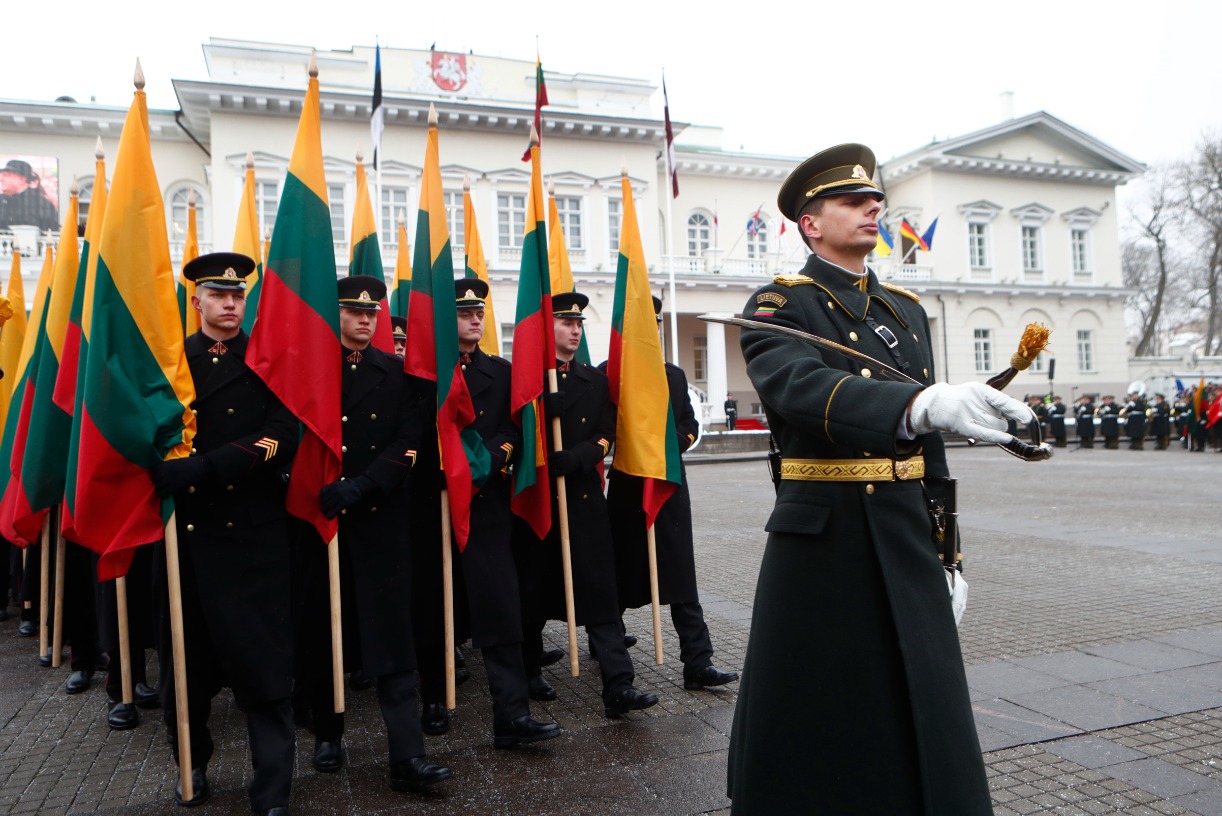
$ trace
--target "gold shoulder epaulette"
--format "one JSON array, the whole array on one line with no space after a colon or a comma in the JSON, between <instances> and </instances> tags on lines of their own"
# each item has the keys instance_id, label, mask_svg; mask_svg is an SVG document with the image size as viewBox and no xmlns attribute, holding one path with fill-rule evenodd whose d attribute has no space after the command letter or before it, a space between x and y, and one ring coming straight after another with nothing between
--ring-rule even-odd
<instances>
[{"instance_id":1,"label":"gold shoulder epaulette","mask_svg":"<svg viewBox=\"0 0 1222 816\"><path fill-rule=\"evenodd\" d=\"M918 303L920 302L920 297L915 293L905 288L898 285L886 282L880 282L883 287L888 290L906 297Z\"/></svg>"},{"instance_id":2,"label":"gold shoulder epaulette","mask_svg":"<svg viewBox=\"0 0 1222 816\"><path fill-rule=\"evenodd\" d=\"M774 283L790 287L802 284L810 284L815 281L807 275L800 274L787 274L779 275L774 278Z\"/></svg>"}]
</instances>

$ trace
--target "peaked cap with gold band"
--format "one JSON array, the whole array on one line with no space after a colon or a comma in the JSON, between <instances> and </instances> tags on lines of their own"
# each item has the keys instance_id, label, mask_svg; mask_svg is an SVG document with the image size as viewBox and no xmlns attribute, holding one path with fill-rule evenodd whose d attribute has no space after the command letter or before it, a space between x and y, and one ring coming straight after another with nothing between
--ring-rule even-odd
<instances>
[{"instance_id":1,"label":"peaked cap with gold band","mask_svg":"<svg viewBox=\"0 0 1222 816\"><path fill-rule=\"evenodd\" d=\"M385 282L378 277L366 275L351 275L338 280L339 305L343 307L368 311L376 311L380 310L379 302L386 297L387 288Z\"/></svg>"},{"instance_id":2,"label":"peaked cap with gold band","mask_svg":"<svg viewBox=\"0 0 1222 816\"><path fill-rule=\"evenodd\" d=\"M455 281L456 307L460 309L467 308L484 308L489 294L489 284L481 279L477 278L463 278Z\"/></svg>"},{"instance_id":3,"label":"peaked cap with gold band","mask_svg":"<svg viewBox=\"0 0 1222 816\"><path fill-rule=\"evenodd\" d=\"M820 152L805 161L790 174L782 186L777 199L780 212L792 221L796 222L803 207L812 198L863 192L873 193L881 199L885 195L873 180L876 167L876 159L870 148L860 144L850 143L836 146Z\"/></svg>"},{"instance_id":4,"label":"peaked cap with gold band","mask_svg":"<svg viewBox=\"0 0 1222 816\"><path fill-rule=\"evenodd\" d=\"M214 252L197 257L186 264L182 271L184 277L200 287L225 290L243 290L247 288L245 277L254 271L256 263L253 259L241 253L225 252Z\"/></svg>"},{"instance_id":5,"label":"peaked cap with gold band","mask_svg":"<svg viewBox=\"0 0 1222 816\"><path fill-rule=\"evenodd\" d=\"M588 306L589 300L588 296L577 292L568 292L552 295L553 317L586 320L583 310Z\"/></svg>"},{"instance_id":6,"label":"peaked cap with gold band","mask_svg":"<svg viewBox=\"0 0 1222 816\"><path fill-rule=\"evenodd\" d=\"M392 336L396 339L401 339L406 340L407 334L406 330L407 326L407 321L405 317L397 316L392 316Z\"/></svg>"}]
</instances>

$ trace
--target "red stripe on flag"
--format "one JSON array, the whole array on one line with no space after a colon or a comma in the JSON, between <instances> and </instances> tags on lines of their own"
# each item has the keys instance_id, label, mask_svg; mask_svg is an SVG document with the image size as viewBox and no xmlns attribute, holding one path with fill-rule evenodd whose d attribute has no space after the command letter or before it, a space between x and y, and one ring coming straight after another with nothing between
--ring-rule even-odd
<instances>
[{"instance_id":1,"label":"red stripe on flag","mask_svg":"<svg viewBox=\"0 0 1222 816\"><path fill-rule=\"evenodd\" d=\"M439 407L437 427L440 438L442 461L448 491L454 538L461 552L465 550L469 534L470 504L474 493L470 465L461 436L461 431L475 420L475 413L463 373L456 362L449 393Z\"/></svg>"},{"instance_id":2,"label":"red stripe on flag","mask_svg":"<svg viewBox=\"0 0 1222 816\"><path fill-rule=\"evenodd\" d=\"M70 416L74 414L82 334L80 324L69 322L67 326L61 361L52 398L53 403Z\"/></svg>"},{"instance_id":3,"label":"red stripe on flag","mask_svg":"<svg viewBox=\"0 0 1222 816\"><path fill-rule=\"evenodd\" d=\"M661 508L674 492L677 487L675 483L664 480L649 478L645 478L643 487L642 504L646 517L646 529L653 526Z\"/></svg>"}]
</instances>

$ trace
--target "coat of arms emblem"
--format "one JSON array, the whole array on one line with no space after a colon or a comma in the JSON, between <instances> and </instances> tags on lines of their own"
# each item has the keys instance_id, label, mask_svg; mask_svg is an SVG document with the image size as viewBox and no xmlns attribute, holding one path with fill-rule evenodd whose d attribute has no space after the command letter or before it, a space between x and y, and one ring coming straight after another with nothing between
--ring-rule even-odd
<instances>
[{"instance_id":1,"label":"coat of arms emblem","mask_svg":"<svg viewBox=\"0 0 1222 816\"><path fill-rule=\"evenodd\" d=\"M434 82L441 90L448 92L455 92L461 89L467 82L467 74L466 55L441 52L433 52L431 56L431 75Z\"/></svg>"}]
</instances>

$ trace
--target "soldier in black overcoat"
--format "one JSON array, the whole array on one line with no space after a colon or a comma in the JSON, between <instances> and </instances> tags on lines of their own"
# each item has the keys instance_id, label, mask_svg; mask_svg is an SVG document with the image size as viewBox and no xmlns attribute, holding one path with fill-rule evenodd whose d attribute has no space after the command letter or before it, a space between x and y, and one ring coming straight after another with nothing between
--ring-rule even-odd
<instances>
[{"instance_id":1,"label":"soldier in black overcoat","mask_svg":"<svg viewBox=\"0 0 1222 816\"><path fill-rule=\"evenodd\" d=\"M1066 421L1067 407L1059 395L1054 395L1052 404L1048 407L1049 427L1054 447L1067 447L1067 434Z\"/></svg>"},{"instance_id":2,"label":"soldier in black overcoat","mask_svg":"<svg viewBox=\"0 0 1222 816\"><path fill-rule=\"evenodd\" d=\"M591 652L599 662L602 679L602 696L606 717L616 717L657 704L656 695L633 688L635 672L623 638L620 603L615 578L615 557L603 481L603 461L615 441L616 417L605 373L574 359L581 340L587 295L571 292L553 295L553 326L556 340L558 392L545 397L544 412L549 431L556 416L560 421L561 451L548 439L548 471L552 481L552 523L545 541L540 541L525 522L515 525L520 567L524 579L525 635L523 650L533 695L554 699L555 691L540 674L541 633L547 619L566 620L556 478L565 478L576 623L586 627Z\"/></svg>"},{"instance_id":3,"label":"soldier in black overcoat","mask_svg":"<svg viewBox=\"0 0 1222 816\"><path fill-rule=\"evenodd\" d=\"M1080 447L1087 448L1093 448L1096 428L1095 419L1096 407L1090 396L1085 395L1080 398L1075 410L1076 428L1079 438Z\"/></svg>"},{"instance_id":4,"label":"soldier in black overcoat","mask_svg":"<svg viewBox=\"0 0 1222 816\"><path fill-rule=\"evenodd\" d=\"M829 813L962 815L991 813L990 797L941 556L935 543L926 493L949 475L940 431L951 431L990 442L1009 442L1006 419L1025 426L1033 417L1025 405L981 383L935 384L928 322L915 294L880 281L864 262L877 243L882 192L874 183L875 157L863 145L845 145L822 152L795 169L783 186L777 203L813 251L800 274L781 275L749 297L743 317L819 335L908 373L916 382L883 381L878 366L769 331L744 329L740 341L751 377L782 455L776 505L770 518L729 749L728 782L733 814Z\"/></svg>"},{"instance_id":5,"label":"soldier in black overcoat","mask_svg":"<svg viewBox=\"0 0 1222 816\"><path fill-rule=\"evenodd\" d=\"M1143 396L1137 392L1133 392L1128 395L1127 401L1122 410L1122 414L1125 420L1125 433L1130 438L1129 450L1143 450L1146 431L1148 403Z\"/></svg>"},{"instance_id":6,"label":"soldier in black overcoat","mask_svg":"<svg viewBox=\"0 0 1222 816\"><path fill-rule=\"evenodd\" d=\"M692 690L721 685L738 680L737 673L723 671L712 665L713 645L700 603L697 586L690 497L685 468L680 460L681 482L658 512L654 525L660 603L669 605L672 621L680 643L680 659L683 664L685 688ZM646 519L642 504L644 479L612 468L609 478L607 498L616 558L616 577L621 610L651 605ZM664 363L678 449L682 454L697 440L699 427L688 392L688 385L683 369L670 363ZM654 313L660 323L661 300L654 296Z\"/></svg>"},{"instance_id":7,"label":"soldier in black overcoat","mask_svg":"<svg viewBox=\"0 0 1222 816\"><path fill-rule=\"evenodd\" d=\"M517 570L512 547L512 510L508 467L522 436L510 413L511 368L507 360L486 353L478 347L484 331L484 306L490 290L487 283L477 278L455 280L460 368L475 410L475 420L468 428L477 432L491 459L490 473L471 498L468 540L461 553L456 541L451 542L455 588L455 605L463 607L473 645L481 651L492 698L494 745L502 749L559 736L559 726L531 718L527 677L522 658L522 622ZM425 733L440 734L448 730L449 722L444 702L444 653L438 646L442 621L440 540L430 541L416 564L428 571L420 580L431 588L429 620L421 622L432 631L428 639L433 646L421 651ZM435 491L429 497L433 508L440 506ZM442 480L436 474L431 481L439 488Z\"/></svg>"},{"instance_id":8,"label":"soldier in black overcoat","mask_svg":"<svg viewBox=\"0 0 1222 816\"><path fill-rule=\"evenodd\" d=\"M187 263L183 274L198 287L191 303L201 314L201 330L186 339L186 355L196 392L192 409L199 424L191 456L162 463L153 473L158 495L174 497L178 532L194 799L179 804L197 805L209 798L206 770L214 745L207 724L211 701L224 685L232 689L237 706L246 714L254 774L249 793L252 810L261 813L288 806L295 748L290 698L292 687L289 521L285 507L286 482L283 476L298 446L299 428L296 418L245 363L248 336L240 329L245 310L245 276L254 270L254 260L236 253L211 253ZM170 625L163 614L160 655L161 701L172 747L177 760L177 725Z\"/></svg>"},{"instance_id":9,"label":"soldier in black overcoat","mask_svg":"<svg viewBox=\"0 0 1222 816\"><path fill-rule=\"evenodd\" d=\"M451 769L428 762L419 718L417 662L412 640L412 574L410 519L404 485L426 435L420 421L418 395L410 393L400 359L371 345L386 285L380 278L361 275L339 280L339 298L342 380L342 477L322 488L319 503L326 518L339 517L341 583L350 589L342 593L343 613L352 623L345 628L356 636L361 669L376 682L378 702L387 728L389 748L389 784L394 790L422 790L452 777ZM321 771L339 770L342 755L333 721L320 731L320 705L314 706L317 742L313 764ZM331 697L331 682L325 682L323 700Z\"/></svg>"},{"instance_id":10,"label":"soldier in black overcoat","mask_svg":"<svg viewBox=\"0 0 1222 816\"><path fill-rule=\"evenodd\" d=\"M1113 395L1104 395L1101 403L1096 410L1096 414L1100 420L1100 434L1103 438L1105 449L1119 449L1120 425L1119 421L1120 407L1115 401Z\"/></svg>"},{"instance_id":11,"label":"soldier in black overcoat","mask_svg":"<svg viewBox=\"0 0 1222 816\"><path fill-rule=\"evenodd\" d=\"M1169 446L1171 431L1172 408L1162 393L1156 393L1151 407L1150 432L1156 442L1156 450L1166 450Z\"/></svg>"}]
</instances>

